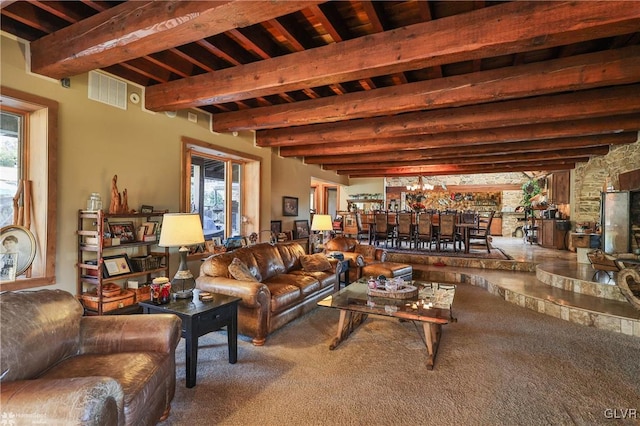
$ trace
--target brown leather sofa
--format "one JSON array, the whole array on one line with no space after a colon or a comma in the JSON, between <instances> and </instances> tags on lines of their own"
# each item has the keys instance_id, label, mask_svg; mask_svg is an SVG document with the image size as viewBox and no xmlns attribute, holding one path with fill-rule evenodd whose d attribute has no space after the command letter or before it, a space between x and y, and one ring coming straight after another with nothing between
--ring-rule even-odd
<instances>
[{"instance_id":1,"label":"brown leather sofa","mask_svg":"<svg viewBox=\"0 0 640 426\"><path fill-rule=\"evenodd\" d=\"M176 379L175 350L181 336L181 320L174 315L121 315L84 317L82 304L71 294L60 289L0 293L1 345L0 361L1 367L0 418L14 422L8 424L89 425L154 425L169 415L170 404L174 396Z\"/></svg>"},{"instance_id":2,"label":"brown leather sofa","mask_svg":"<svg viewBox=\"0 0 640 426\"><path fill-rule=\"evenodd\" d=\"M361 245L356 239L343 236L338 236L325 243L325 252L328 254L332 252L341 252L344 256L344 258L349 260L350 275L350 279L353 280L363 277L384 275L389 278L400 277L408 281L412 279L412 267L411 265L387 261L387 251L370 245ZM351 274L351 271L356 271L355 276Z\"/></svg>"},{"instance_id":3,"label":"brown leather sofa","mask_svg":"<svg viewBox=\"0 0 640 426\"><path fill-rule=\"evenodd\" d=\"M340 264L334 259L329 259L330 269L323 271L309 271L302 268L301 258L307 255L303 246L296 242L285 242L276 244L262 243L221 254L211 256L202 263L199 276L196 280L196 287L201 290L230 295L242 298L238 308L238 333L251 337L254 345L263 345L268 334L315 308L318 301L340 289L338 278ZM239 280L230 275L229 266L235 258L241 259L255 279Z\"/></svg>"}]
</instances>

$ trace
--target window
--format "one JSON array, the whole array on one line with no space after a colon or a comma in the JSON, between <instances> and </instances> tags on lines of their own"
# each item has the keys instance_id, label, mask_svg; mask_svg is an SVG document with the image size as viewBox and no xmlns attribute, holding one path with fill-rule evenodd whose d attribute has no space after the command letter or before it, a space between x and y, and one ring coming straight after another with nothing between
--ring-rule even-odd
<instances>
[{"instance_id":1,"label":"window","mask_svg":"<svg viewBox=\"0 0 640 426\"><path fill-rule=\"evenodd\" d=\"M21 174L23 145L23 125L25 113L22 111L5 108L0 114L0 228L13 224L14 214L14 209L13 198L17 192Z\"/></svg>"},{"instance_id":2,"label":"window","mask_svg":"<svg viewBox=\"0 0 640 426\"><path fill-rule=\"evenodd\" d=\"M19 225L28 228L35 240L35 257L31 266L25 273L16 277L10 281L0 281L0 290L17 290L46 285L55 284L56 231L57 133L57 125L58 103L51 100L5 87L1 87L2 112L0 120L0 219L2 227L9 225ZM17 202L18 212L14 211Z\"/></svg>"},{"instance_id":3,"label":"window","mask_svg":"<svg viewBox=\"0 0 640 426\"><path fill-rule=\"evenodd\" d=\"M233 236L247 236L253 232L258 232L259 224L259 180L260 158L229 150L185 137L183 141L183 170L186 172L183 177L182 210L200 213L205 239L219 238L223 239Z\"/></svg>"},{"instance_id":4,"label":"window","mask_svg":"<svg viewBox=\"0 0 640 426\"><path fill-rule=\"evenodd\" d=\"M204 156L204 154L194 154L191 158L191 212L200 214L205 238L208 240L214 237L226 238L226 236L241 235L240 218L240 212L242 211L239 178L241 171L242 165L229 160L225 160ZM228 212L230 212L231 223L227 223ZM230 193L231 197L226 196Z\"/></svg>"}]
</instances>

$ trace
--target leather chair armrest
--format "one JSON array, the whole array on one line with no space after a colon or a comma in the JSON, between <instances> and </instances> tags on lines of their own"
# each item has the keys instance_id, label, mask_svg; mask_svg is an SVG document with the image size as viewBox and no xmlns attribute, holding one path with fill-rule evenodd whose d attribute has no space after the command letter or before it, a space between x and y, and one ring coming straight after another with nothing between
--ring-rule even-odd
<instances>
[{"instance_id":1,"label":"leather chair armrest","mask_svg":"<svg viewBox=\"0 0 640 426\"><path fill-rule=\"evenodd\" d=\"M387 250L378 248L375 252L375 260L377 260L381 262L385 262L387 259L388 254Z\"/></svg>"},{"instance_id":2,"label":"leather chair armrest","mask_svg":"<svg viewBox=\"0 0 640 426\"><path fill-rule=\"evenodd\" d=\"M82 317L80 325L80 353L113 353L139 351L149 351L167 353L175 350L181 336L181 319L174 314L154 314L152 315L115 315Z\"/></svg>"},{"instance_id":3,"label":"leather chair armrest","mask_svg":"<svg viewBox=\"0 0 640 426\"><path fill-rule=\"evenodd\" d=\"M30 424L63 425L79 424L86 425L116 425L124 423L124 394L122 388L118 382L110 377L79 377L71 379L41 379L7 382L3 382L0 392L0 405L2 409L2 418L10 424Z\"/></svg>"},{"instance_id":4,"label":"leather chair armrest","mask_svg":"<svg viewBox=\"0 0 640 426\"><path fill-rule=\"evenodd\" d=\"M201 290L238 297L242 299L241 304L247 307L256 308L262 306L269 306L271 295L267 286L262 283L255 281L244 281L218 276L214 277L205 275L196 278L196 287Z\"/></svg>"}]
</instances>

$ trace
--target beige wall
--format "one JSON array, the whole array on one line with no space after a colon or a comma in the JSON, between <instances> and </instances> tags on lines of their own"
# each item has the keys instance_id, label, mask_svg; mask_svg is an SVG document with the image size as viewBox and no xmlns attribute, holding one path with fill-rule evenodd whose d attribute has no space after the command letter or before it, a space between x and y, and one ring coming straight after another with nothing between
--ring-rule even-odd
<instances>
[{"instance_id":1,"label":"beige wall","mask_svg":"<svg viewBox=\"0 0 640 426\"><path fill-rule=\"evenodd\" d=\"M138 208L142 204L152 205L157 209L179 210L180 159L181 137L186 136L226 148L261 157L261 198L260 229L269 229L270 219L283 219L283 229L292 229L293 219L309 219L309 190L312 177L348 186L348 179L314 166L307 166L297 159L285 159L273 154L270 149L255 147L253 132L241 132L237 137L230 134L215 134L209 131L208 115L195 110L190 111L198 114L198 124L187 121L187 111L179 111L177 117L169 118L166 114L146 112L141 104L128 103L128 110L123 110L88 99L87 90L88 74L71 77L71 88L63 88L58 81L29 73L26 66L27 46L3 33L0 42L2 85L55 100L60 103L58 155L58 170L56 283L55 287L75 293L76 279L75 264L77 260L75 231L77 224L77 211L86 205L86 200L91 192L100 192L104 203L108 206L111 178L117 173L119 190L127 189L130 208ZM299 197L299 217L282 218L282 199L284 195ZM136 92L144 99L143 89L129 83L129 93ZM172 257L171 274L177 266L177 255ZM191 267L195 274L199 265L196 261Z\"/></svg>"},{"instance_id":2,"label":"beige wall","mask_svg":"<svg viewBox=\"0 0 640 426\"><path fill-rule=\"evenodd\" d=\"M271 179L272 189L269 199L271 204L269 209L265 212L273 220L282 220L282 231L288 231L293 229L294 220L310 220L310 188L312 178L339 185L341 195L344 191L343 186L349 184L347 177L338 175L331 171L326 171L315 165L306 165L296 159L280 157L277 153L273 153L272 158ZM282 196L297 197L299 202L298 217L282 216ZM269 226L260 229L269 229Z\"/></svg>"}]
</instances>

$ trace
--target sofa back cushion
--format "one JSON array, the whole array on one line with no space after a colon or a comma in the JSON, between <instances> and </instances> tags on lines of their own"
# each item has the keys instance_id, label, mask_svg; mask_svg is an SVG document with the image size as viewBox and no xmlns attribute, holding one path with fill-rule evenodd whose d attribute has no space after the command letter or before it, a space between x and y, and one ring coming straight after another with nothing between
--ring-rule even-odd
<instances>
[{"instance_id":1,"label":"sofa back cushion","mask_svg":"<svg viewBox=\"0 0 640 426\"><path fill-rule=\"evenodd\" d=\"M0 382L5 382L35 378L51 367L64 359L77 354L79 350L80 322L83 312L83 308L79 301L70 293L60 290L39 290L37 291L9 292L0 293L0 371Z\"/></svg>"},{"instance_id":2,"label":"sofa back cushion","mask_svg":"<svg viewBox=\"0 0 640 426\"><path fill-rule=\"evenodd\" d=\"M269 243L261 243L255 245L212 256L205 260L201 266L200 274L210 276L219 276L229 278L233 278L229 271L229 266L235 257L241 260L247 267L256 280L261 282L286 271L278 250L274 246Z\"/></svg>"},{"instance_id":3,"label":"sofa back cushion","mask_svg":"<svg viewBox=\"0 0 640 426\"><path fill-rule=\"evenodd\" d=\"M325 251L334 251L349 252L353 252L358 244L357 240L353 238L341 236L336 237L325 243Z\"/></svg>"},{"instance_id":4,"label":"sofa back cushion","mask_svg":"<svg viewBox=\"0 0 640 426\"><path fill-rule=\"evenodd\" d=\"M304 255L300 257L301 264L304 271L309 272L320 272L332 270L332 266L324 253L318 253L316 254Z\"/></svg>"},{"instance_id":5,"label":"sofa back cushion","mask_svg":"<svg viewBox=\"0 0 640 426\"><path fill-rule=\"evenodd\" d=\"M300 261L301 257L307 253L304 248L300 243L291 241L291 242L278 243L276 246L279 252L283 262L286 271L299 270L302 268Z\"/></svg>"}]
</instances>

